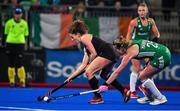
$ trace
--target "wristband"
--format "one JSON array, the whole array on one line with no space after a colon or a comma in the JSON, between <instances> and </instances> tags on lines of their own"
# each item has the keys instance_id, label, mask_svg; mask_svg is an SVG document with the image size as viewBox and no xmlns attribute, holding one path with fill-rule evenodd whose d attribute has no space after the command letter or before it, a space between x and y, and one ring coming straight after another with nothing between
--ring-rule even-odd
<instances>
[{"instance_id":1,"label":"wristband","mask_svg":"<svg viewBox=\"0 0 180 111\"><path fill-rule=\"evenodd\" d=\"M103 85L108 86L110 85L105 82Z\"/></svg>"},{"instance_id":2,"label":"wristband","mask_svg":"<svg viewBox=\"0 0 180 111\"><path fill-rule=\"evenodd\" d=\"M158 42L158 38L156 37L155 37L151 40L154 42Z\"/></svg>"}]
</instances>

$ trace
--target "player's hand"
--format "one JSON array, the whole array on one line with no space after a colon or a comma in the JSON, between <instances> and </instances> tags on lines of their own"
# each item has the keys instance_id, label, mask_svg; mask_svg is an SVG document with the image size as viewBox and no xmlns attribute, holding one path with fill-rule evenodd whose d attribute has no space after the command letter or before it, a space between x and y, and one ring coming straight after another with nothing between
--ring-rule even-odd
<instances>
[{"instance_id":1,"label":"player's hand","mask_svg":"<svg viewBox=\"0 0 180 111\"><path fill-rule=\"evenodd\" d=\"M108 86L106 85L101 85L100 87L99 85L98 93L104 92L108 90Z\"/></svg>"},{"instance_id":2,"label":"player's hand","mask_svg":"<svg viewBox=\"0 0 180 111\"><path fill-rule=\"evenodd\" d=\"M70 77L68 78L63 82L71 82L72 80L72 78Z\"/></svg>"}]
</instances>

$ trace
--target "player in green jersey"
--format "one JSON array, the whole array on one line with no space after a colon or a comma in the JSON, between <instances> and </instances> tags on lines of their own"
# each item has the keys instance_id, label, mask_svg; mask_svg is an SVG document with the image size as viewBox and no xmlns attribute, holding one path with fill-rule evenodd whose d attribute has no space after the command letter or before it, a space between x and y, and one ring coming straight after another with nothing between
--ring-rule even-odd
<instances>
[{"instance_id":1,"label":"player in green jersey","mask_svg":"<svg viewBox=\"0 0 180 111\"><path fill-rule=\"evenodd\" d=\"M160 34L156 26L154 19L152 18L147 17L148 13L148 8L146 4L144 3L142 3L138 5L138 17L133 19L130 23L129 25L127 34L126 39L128 40L135 39L139 39L148 40L150 39L150 35L151 31L152 31L155 37L154 40L158 40L156 39L160 37ZM133 59L131 60L132 66L132 71L130 75L130 84L129 84L131 92L131 98L139 98L139 97L135 90L139 71L141 70L141 65L139 60ZM146 59L145 61L147 62L148 60Z\"/></svg>"},{"instance_id":2,"label":"player in green jersey","mask_svg":"<svg viewBox=\"0 0 180 111\"><path fill-rule=\"evenodd\" d=\"M165 46L161 44L156 43L151 41L145 40L138 40L126 41L125 38L122 38L115 40L113 43L117 49L117 50L119 54L122 58L121 64L118 67L111 75L108 80L104 84L99 87L99 92L102 92L108 90L108 85L111 84L112 81L117 78L117 77L126 66L131 59L140 59L149 58L149 62L145 68L141 71L139 73L139 78L142 82L142 86L143 86L147 89L146 92L146 97L138 99L138 102L141 103L145 103L149 102L149 104L154 105L158 105L167 102L167 100L165 96L161 94L159 90L157 88L154 83L150 78L152 77L163 69L171 63L171 55L169 49ZM149 94L153 95L151 99L149 95Z\"/></svg>"},{"instance_id":3,"label":"player in green jersey","mask_svg":"<svg viewBox=\"0 0 180 111\"><path fill-rule=\"evenodd\" d=\"M24 45L26 41L26 39L29 34L27 22L23 19L22 20L23 11L22 7L18 6L14 9L14 17L8 20L5 25L4 40L6 44L6 49L7 49L6 53L8 57L9 61L8 70L8 74L10 86L13 87L15 86L15 68L17 63L17 70L18 76L20 80L20 85L21 87L25 87L26 79L25 69L22 63L23 55Z\"/></svg>"}]
</instances>

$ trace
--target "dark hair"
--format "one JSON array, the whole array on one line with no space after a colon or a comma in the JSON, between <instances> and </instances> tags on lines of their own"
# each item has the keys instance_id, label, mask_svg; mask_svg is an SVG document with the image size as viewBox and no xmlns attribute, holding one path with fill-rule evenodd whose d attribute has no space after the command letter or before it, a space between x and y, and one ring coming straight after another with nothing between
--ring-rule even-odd
<instances>
[{"instance_id":1,"label":"dark hair","mask_svg":"<svg viewBox=\"0 0 180 111\"><path fill-rule=\"evenodd\" d=\"M75 34L80 33L82 35L88 32L89 29L88 28L86 24L81 20L75 20L71 25L68 32L72 34Z\"/></svg>"}]
</instances>

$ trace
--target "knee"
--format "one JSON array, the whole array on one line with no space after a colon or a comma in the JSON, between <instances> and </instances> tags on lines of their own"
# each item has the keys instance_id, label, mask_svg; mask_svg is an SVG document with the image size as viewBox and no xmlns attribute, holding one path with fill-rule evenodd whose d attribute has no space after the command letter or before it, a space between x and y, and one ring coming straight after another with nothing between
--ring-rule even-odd
<instances>
[{"instance_id":1,"label":"knee","mask_svg":"<svg viewBox=\"0 0 180 111\"><path fill-rule=\"evenodd\" d=\"M140 70L141 69L140 66L133 66L132 69L133 72L138 73Z\"/></svg>"},{"instance_id":2,"label":"knee","mask_svg":"<svg viewBox=\"0 0 180 111\"><path fill-rule=\"evenodd\" d=\"M87 71L86 69L85 74L89 81L93 76L92 74L88 69Z\"/></svg>"},{"instance_id":3,"label":"knee","mask_svg":"<svg viewBox=\"0 0 180 111\"><path fill-rule=\"evenodd\" d=\"M148 79L144 74L140 74L139 77L140 80L143 81L147 79Z\"/></svg>"}]
</instances>

